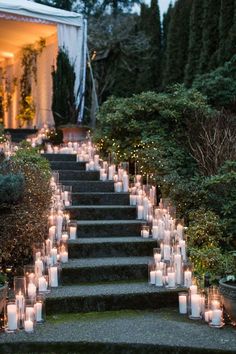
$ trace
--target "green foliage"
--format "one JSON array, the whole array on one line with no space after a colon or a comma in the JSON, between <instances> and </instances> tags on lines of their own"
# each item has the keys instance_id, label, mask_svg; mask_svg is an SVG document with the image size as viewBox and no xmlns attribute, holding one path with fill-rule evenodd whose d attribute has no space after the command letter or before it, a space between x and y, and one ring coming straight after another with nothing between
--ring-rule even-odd
<instances>
[{"instance_id":1,"label":"green foliage","mask_svg":"<svg viewBox=\"0 0 236 354\"><path fill-rule=\"evenodd\" d=\"M57 56L57 61L56 70L54 67L52 72L53 86L52 109L53 114L56 127L70 123L75 124L77 123L78 113L78 109L76 106L76 101L74 91L75 77L74 66L70 63L68 55L64 50L60 49Z\"/></svg>"},{"instance_id":2,"label":"green foliage","mask_svg":"<svg viewBox=\"0 0 236 354\"><path fill-rule=\"evenodd\" d=\"M202 38L203 44L200 59L200 73L205 73L217 67L217 52L219 45L219 20L220 14L221 0L204 0L203 28Z\"/></svg>"},{"instance_id":3,"label":"green foliage","mask_svg":"<svg viewBox=\"0 0 236 354\"><path fill-rule=\"evenodd\" d=\"M213 71L207 74L198 76L193 83L193 87L203 93L208 99L209 103L218 108L222 107L231 108L231 110L235 110L236 96L236 54L230 61L225 63L224 66L220 67Z\"/></svg>"},{"instance_id":4,"label":"green foliage","mask_svg":"<svg viewBox=\"0 0 236 354\"><path fill-rule=\"evenodd\" d=\"M7 280L7 277L4 273L0 272L0 286L6 285L5 284Z\"/></svg>"},{"instance_id":5,"label":"green foliage","mask_svg":"<svg viewBox=\"0 0 236 354\"><path fill-rule=\"evenodd\" d=\"M4 175L0 174L0 205L3 204L7 203L5 204L15 203L19 201L22 198L24 190L24 178L22 174L15 174L9 173L11 174Z\"/></svg>"},{"instance_id":6,"label":"green foliage","mask_svg":"<svg viewBox=\"0 0 236 354\"><path fill-rule=\"evenodd\" d=\"M188 59L187 64L185 68L185 82L187 86L191 86L193 80L199 70L199 63L200 55L202 47L202 43L203 21L203 6L204 0L193 0L193 2L190 17L190 31L189 36L188 55Z\"/></svg>"},{"instance_id":7,"label":"green foliage","mask_svg":"<svg viewBox=\"0 0 236 354\"><path fill-rule=\"evenodd\" d=\"M13 266L14 269L18 269L32 260L32 248L34 243L43 241L47 231L47 209L51 200L50 177L50 172L49 163L37 153L34 149L26 148L21 148L13 158L3 163L0 167L4 174L20 174L24 176L24 192L22 197L17 204L10 204L8 209L3 210L3 217L0 218L0 238L1 242L0 253L0 263L3 267L7 265Z\"/></svg>"}]
</instances>

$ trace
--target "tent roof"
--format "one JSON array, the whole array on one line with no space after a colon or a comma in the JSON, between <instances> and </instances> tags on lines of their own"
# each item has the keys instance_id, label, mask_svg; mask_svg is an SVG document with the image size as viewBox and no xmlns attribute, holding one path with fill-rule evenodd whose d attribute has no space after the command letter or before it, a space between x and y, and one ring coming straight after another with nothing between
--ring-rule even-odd
<instances>
[{"instance_id":1,"label":"tent roof","mask_svg":"<svg viewBox=\"0 0 236 354\"><path fill-rule=\"evenodd\" d=\"M7 14L11 14L20 16L24 16L43 20L55 23L61 23L70 25L75 26L81 26L83 18L80 14L73 12L63 10L26 0L0 0L0 13L3 12Z\"/></svg>"}]
</instances>

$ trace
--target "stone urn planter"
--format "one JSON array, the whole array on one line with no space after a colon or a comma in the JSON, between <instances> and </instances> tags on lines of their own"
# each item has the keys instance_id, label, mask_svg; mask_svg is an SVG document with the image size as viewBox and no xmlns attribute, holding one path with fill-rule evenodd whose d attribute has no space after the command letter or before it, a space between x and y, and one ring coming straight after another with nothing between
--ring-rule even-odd
<instances>
[{"instance_id":1,"label":"stone urn planter","mask_svg":"<svg viewBox=\"0 0 236 354\"><path fill-rule=\"evenodd\" d=\"M223 304L226 311L232 321L232 322L236 324L236 282L228 281L225 279L221 279L219 283L219 287L223 300Z\"/></svg>"},{"instance_id":2,"label":"stone urn planter","mask_svg":"<svg viewBox=\"0 0 236 354\"><path fill-rule=\"evenodd\" d=\"M71 125L65 126L67 125L59 127L62 130L63 134L63 141L64 143L73 142L78 142L86 139L87 134L90 129L90 128L85 126Z\"/></svg>"},{"instance_id":3,"label":"stone urn planter","mask_svg":"<svg viewBox=\"0 0 236 354\"><path fill-rule=\"evenodd\" d=\"M5 305L7 296L8 289L8 285L6 284L4 285L0 285L0 314L1 314Z\"/></svg>"}]
</instances>

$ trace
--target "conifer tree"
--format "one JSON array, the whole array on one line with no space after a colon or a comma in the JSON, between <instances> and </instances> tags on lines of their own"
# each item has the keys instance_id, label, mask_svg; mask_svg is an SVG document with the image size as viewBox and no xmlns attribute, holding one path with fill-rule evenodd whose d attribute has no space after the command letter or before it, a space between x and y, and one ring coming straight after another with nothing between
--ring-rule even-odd
<instances>
[{"instance_id":1,"label":"conifer tree","mask_svg":"<svg viewBox=\"0 0 236 354\"><path fill-rule=\"evenodd\" d=\"M236 53L236 0L234 0L234 14L233 25L232 25L228 35L228 37L226 41L225 48L225 53L226 53L228 58L231 59Z\"/></svg>"},{"instance_id":2,"label":"conifer tree","mask_svg":"<svg viewBox=\"0 0 236 354\"><path fill-rule=\"evenodd\" d=\"M203 20L203 0L193 0L193 2L190 17L190 29L189 38L188 55L188 59L187 64L185 70L185 84L190 87L192 82L198 72L199 66L199 60L202 47L202 42Z\"/></svg>"},{"instance_id":3,"label":"conifer tree","mask_svg":"<svg viewBox=\"0 0 236 354\"><path fill-rule=\"evenodd\" d=\"M167 41L166 60L166 64L163 81L164 86L174 83L179 82L183 82L184 78L184 72L187 61L188 56L187 55L188 51L190 14L192 1L190 0L177 0L171 12L171 18L168 31Z\"/></svg>"},{"instance_id":4,"label":"conifer tree","mask_svg":"<svg viewBox=\"0 0 236 354\"><path fill-rule=\"evenodd\" d=\"M209 71L217 67L217 58L219 43L219 18L220 12L221 0L204 0L203 28L203 32L202 37L203 42L201 54L200 59L200 73L204 73Z\"/></svg>"},{"instance_id":5,"label":"conifer tree","mask_svg":"<svg viewBox=\"0 0 236 354\"><path fill-rule=\"evenodd\" d=\"M220 42L219 43L218 62L219 66L223 65L223 64L232 57L231 53L226 50L226 42L228 38L230 29L232 28L234 21L234 0L221 0L220 18L219 25L219 38Z\"/></svg>"},{"instance_id":6,"label":"conifer tree","mask_svg":"<svg viewBox=\"0 0 236 354\"><path fill-rule=\"evenodd\" d=\"M162 68L161 72L162 78L162 83L163 81L163 75L166 69L166 60L167 42L168 32L171 18L171 14L173 9L172 3L171 2L166 13L165 12L163 16L162 29L162 64L161 68Z\"/></svg>"}]
</instances>

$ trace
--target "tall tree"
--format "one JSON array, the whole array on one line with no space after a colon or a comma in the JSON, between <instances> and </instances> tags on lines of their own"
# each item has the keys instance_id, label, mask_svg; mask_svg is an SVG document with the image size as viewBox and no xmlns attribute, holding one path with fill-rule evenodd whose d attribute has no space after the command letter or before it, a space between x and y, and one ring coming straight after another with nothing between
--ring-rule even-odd
<instances>
[{"instance_id":1,"label":"tall tree","mask_svg":"<svg viewBox=\"0 0 236 354\"><path fill-rule=\"evenodd\" d=\"M167 39L166 64L163 81L164 86L174 83L179 82L183 82L184 78L184 74L185 66L187 62L188 47L189 37L189 29L190 15L192 0L177 0L171 12L171 19L170 21Z\"/></svg>"},{"instance_id":2,"label":"tall tree","mask_svg":"<svg viewBox=\"0 0 236 354\"><path fill-rule=\"evenodd\" d=\"M173 7L171 2L166 13L165 12L163 16L162 29L162 64L161 69L162 81L163 83L163 75L165 71L166 65L166 59L167 43L168 33Z\"/></svg>"},{"instance_id":3,"label":"tall tree","mask_svg":"<svg viewBox=\"0 0 236 354\"><path fill-rule=\"evenodd\" d=\"M62 9L69 11L72 11L73 7L76 3L78 1L74 0L34 0L34 2L50 6Z\"/></svg>"},{"instance_id":4,"label":"tall tree","mask_svg":"<svg viewBox=\"0 0 236 354\"><path fill-rule=\"evenodd\" d=\"M217 52L219 45L219 18L220 14L221 0L204 0L203 28L203 32L202 37L203 42L201 54L200 59L200 73L204 73L217 67Z\"/></svg>"},{"instance_id":5,"label":"tall tree","mask_svg":"<svg viewBox=\"0 0 236 354\"><path fill-rule=\"evenodd\" d=\"M115 17L117 16L120 11L121 13L123 9L132 9L133 5L138 4L142 1L138 0L102 0L101 3L101 7L103 10L104 12L107 8L111 8L113 16Z\"/></svg>"},{"instance_id":6,"label":"tall tree","mask_svg":"<svg viewBox=\"0 0 236 354\"><path fill-rule=\"evenodd\" d=\"M223 65L223 64L232 57L231 53L226 50L226 42L228 38L230 30L232 27L234 23L234 7L235 1L233 0L221 0L220 18L219 23L219 38L220 42L219 42L218 63L219 65Z\"/></svg>"},{"instance_id":7,"label":"tall tree","mask_svg":"<svg viewBox=\"0 0 236 354\"><path fill-rule=\"evenodd\" d=\"M150 44L151 51L149 67L150 67L150 76L149 80L148 89L156 89L160 88L161 82L161 39L162 41L161 34L161 29L160 12L158 2L158 0L151 0L150 8L143 4L141 8L140 20L141 24L140 27L146 34L149 40Z\"/></svg>"},{"instance_id":8,"label":"tall tree","mask_svg":"<svg viewBox=\"0 0 236 354\"><path fill-rule=\"evenodd\" d=\"M236 53L236 0L234 0L234 14L233 25L232 25L228 35L228 37L226 41L225 48L227 55L229 59L233 57Z\"/></svg>"},{"instance_id":9,"label":"tall tree","mask_svg":"<svg viewBox=\"0 0 236 354\"><path fill-rule=\"evenodd\" d=\"M202 47L202 42L203 20L203 10L204 0L193 0L193 2L190 17L190 29L189 38L188 55L188 59L187 64L185 70L185 84L190 87L194 78L198 74L199 66L199 60Z\"/></svg>"}]
</instances>

